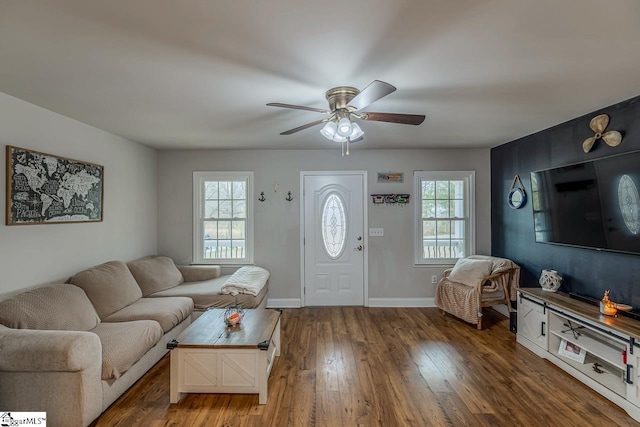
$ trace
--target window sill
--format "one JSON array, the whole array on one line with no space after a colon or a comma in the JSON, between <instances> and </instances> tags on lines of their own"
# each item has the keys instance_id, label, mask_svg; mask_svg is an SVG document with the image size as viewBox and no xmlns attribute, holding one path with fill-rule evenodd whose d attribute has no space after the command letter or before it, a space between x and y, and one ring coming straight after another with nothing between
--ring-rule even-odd
<instances>
[{"instance_id":1,"label":"window sill","mask_svg":"<svg viewBox=\"0 0 640 427\"><path fill-rule=\"evenodd\" d=\"M449 268L454 266L456 262L455 261L451 262L447 262L443 261L442 262L426 263L414 263L414 268L432 268L447 267Z\"/></svg>"},{"instance_id":2,"label":"window sill","mask_svg":"<svg viewBox=\"0 0 640 427\"><path fill-rule=\"evenodd\" d=\"M189 265L196 265L194 266L201 265L205 266L208 265L216 265L222 267L234 267L251 265L255 265L253 261L247 260L243 260L231 262L227 260L210 260L206 261L194 261Z\"/></svg>"}]
</instances>

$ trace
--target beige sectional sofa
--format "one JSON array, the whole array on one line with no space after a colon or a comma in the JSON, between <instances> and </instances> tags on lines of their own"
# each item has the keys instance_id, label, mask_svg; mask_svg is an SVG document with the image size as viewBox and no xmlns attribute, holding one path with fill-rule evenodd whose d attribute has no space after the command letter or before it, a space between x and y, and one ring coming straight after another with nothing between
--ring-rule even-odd
<instances>
[{"instance_id":1,"label":"beige sectional sofa","mask_svg":"<svg viewBox=\"0 0 640 427\"><path fill-rule=\"evenodd\" d=\"M193 300L195 312L192 320L208 308L228 307L237 304L245 308L254 308L266 306L266 297L268 286L263 287L261 291L255 296L248 294L240 294L235 297L231 295L221 293L221 289L230 275L221 275L221 268L217 266L176 266L170 258L162 257L148 257L127 264L130 270L140 286L144 297L153 298L161 297L188 296Z\"/></svg>"},{"instance_id":2,"label":"beige sectional sofa","mask_svg":"<svg viewBox=\"0 0 640 427\"><path fill-rule=\"evenodd\" d=\"M126 264L120 261L111 261L78 273L69 279L68 283L51 285L26 291L0 302L0 409L14 411L46 411L48 426L87 426L167 353L166 345L191 323L195 306L199 311L236 302L232 296L219 294L219 290L226 279L217 266L187 266L178 268L169 257L149 257ZM240 298L246 308L266 305L266 286L258 297Z\"/></svg>"}]
</instances>

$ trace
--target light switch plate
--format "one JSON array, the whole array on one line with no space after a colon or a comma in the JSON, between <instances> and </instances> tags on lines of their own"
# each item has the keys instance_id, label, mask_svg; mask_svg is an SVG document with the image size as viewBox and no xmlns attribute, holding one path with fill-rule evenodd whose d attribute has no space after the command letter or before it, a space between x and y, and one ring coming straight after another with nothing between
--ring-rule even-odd
<instances>
[{"instance_id":1,"label":"light switch plate","mask_svg":"<svg viewBox=\"0 0 640 427\"><path fill-rule=\"evenodd\" d=\"M384 236L384 229L382 228L370 228L369 231L369 236L376 236L374 237Z\"/></svg>"}]
</instances>

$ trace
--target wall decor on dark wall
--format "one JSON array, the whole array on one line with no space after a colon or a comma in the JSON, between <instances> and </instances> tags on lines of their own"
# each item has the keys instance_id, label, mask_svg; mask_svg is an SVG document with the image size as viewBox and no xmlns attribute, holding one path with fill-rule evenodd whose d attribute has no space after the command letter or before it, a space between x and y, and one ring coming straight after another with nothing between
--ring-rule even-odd
<instances>
[{"instance_id":1,"label":"wall decor on dark wall","mask_svg":"<svg viewBox=\"0 0 640 427\"><path fill-rule=\"evenodd\" d=\"M608 252L591 249L542 243L536 242L532 202L516 212L505 201L511 189L513 177L519 175L531 198L536 198L531 192L531 172L584 162L586 158L591 160L611 156L612 151L596 150L585 153L581 144L575 142L585 140L585 131L594 117L606 113L610 119L608 129L624 129L625 144L621 144L615 155L640 150L640 95L633 98L505 144L495 147L491 151L491 200L492 255L512 259L521 266L521 287L537 287L542 270L551 269L563 272L563 280L560 291L576 293L599 301L605 290L610 289L612 298L618 302L632 305L635 310L640 310L640 286L636 283L640 273L640 256L624 253Z\"/></svg>"},{"instance_id":2,"label":"wall decor on dark wall","mask_svg":"<svg viewBox=\"0 0 640 427\"><path fill-rule=\"evenodd\" d=\"M513 180L508 196L508 200L507 201L510 207L514 209L519 209L523 207L526 203L527 199L526 191L524 186L519 176L520 175L516 175Z\"/></svg>"},{"instance_id":3,"label":"wall decor on dark wall","mask_svg":"<svg viewBox=\"0 0 640 427\"><path fill-rule=\"evenodd\" d=\"M90 222L98 222L103 220L103 188L104 170L103 166L7 145L6 150L6 225L25 225L51 223Z\"/></svg>"},{"instance_id":4,"label":"wall decor on dark wall","mask_svg":"<svg viewBox=\"0 0 640 427\"><path fill-rule=\"evenodd\" d=\"M582 144L584 153L587 153L591 150L597 140L602 139L605 143L611 147L616 147L621 143L622 139L621 133L615 130L605 131L609 123L609 116L606 114L600 114L592 119L589 124L589 126L595 133L595 135L588 138Z\"/></svg>"}]
</instances>

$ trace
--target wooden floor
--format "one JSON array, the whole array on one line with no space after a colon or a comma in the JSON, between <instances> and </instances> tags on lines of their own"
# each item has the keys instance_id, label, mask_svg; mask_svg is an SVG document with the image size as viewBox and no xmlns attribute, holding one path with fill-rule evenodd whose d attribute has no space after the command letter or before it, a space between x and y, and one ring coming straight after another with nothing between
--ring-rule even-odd
<instances>
[{"instance_id":1,"label":"wooden floor","mask_svg":"<svg viewBox=\"0 0 640 427\"><path fill-rule=\"evenodd\" d=\"M269 381L269 396L267 405L258 405L258 395L189 394L177 404L169 404L169 356L165 357L96 421L95 426L438 426L639 426L623 411L550 363L543 360L515 342L515 336L508 331L508 320L490 309L485 310L483 331L432 308L405 309L342 307L292 309L284 310L282 318L282 354L275 362Z\"/></svg>"}]
</instances>

